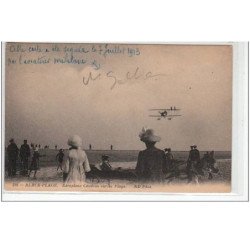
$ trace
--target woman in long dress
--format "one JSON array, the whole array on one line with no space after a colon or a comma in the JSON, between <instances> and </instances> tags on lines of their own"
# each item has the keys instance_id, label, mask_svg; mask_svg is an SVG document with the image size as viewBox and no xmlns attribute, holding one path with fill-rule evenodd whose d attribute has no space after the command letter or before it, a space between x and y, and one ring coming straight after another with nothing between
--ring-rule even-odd
<instances>
[{"instance_id":1,"label":"woman in long dress","mask_svg":"<svg viewBox=\"0 0 250 250\"><path fill-rule=\"evenodd\" d=\"M90 171L91 170L87 156L84 150L82 150L82 140L79 136L75 135L68 139L68 144L70 147L69 151L68 156L65 157L65 160L63 166L63 170L65 178L64 179L64 183L67 184L80 184L84 182L85 182L85 173Z\"/></svg>"}]
</instances>

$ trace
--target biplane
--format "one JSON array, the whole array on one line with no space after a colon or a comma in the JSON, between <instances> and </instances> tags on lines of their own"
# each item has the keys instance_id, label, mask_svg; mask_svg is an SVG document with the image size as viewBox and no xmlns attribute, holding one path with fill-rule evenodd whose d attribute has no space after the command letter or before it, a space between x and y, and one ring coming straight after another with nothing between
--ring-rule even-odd
<instances>
[{"instance_id":1,"label":"biplane","mask_svg":"<svg viewBox=\"0 0 250 250\"><path fill-rule=\"evenodd\" d=\"M161 120L163 117L164 119L167 118L169 120L171 120L176 117L180 116L182 115L178 114L178 111L180 111L180 109L175 107L176 106L172 107L172 105L170 108L162 109L151 109L148 111L158 111L159 114L155 115L148 115L151 117L155 117L158 119L156 120Z\"/></svg>"}]
</instances>

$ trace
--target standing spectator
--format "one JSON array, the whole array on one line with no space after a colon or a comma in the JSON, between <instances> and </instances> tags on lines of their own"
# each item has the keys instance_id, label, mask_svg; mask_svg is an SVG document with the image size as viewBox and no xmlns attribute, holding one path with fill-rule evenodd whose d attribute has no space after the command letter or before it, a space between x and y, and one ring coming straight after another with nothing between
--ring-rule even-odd
<instances>
[{"instance_id":1,"label":"standing spectator","mask_svg":"<svg viewBox=\"0 0 250 250\"><path fill-rule=\"evenodd\" d=\"M179 176L180 172L178 167L176 163L175 164L174 156L173 156L171 148L165 148L164 151L165 151L166 161L167 169L170 173L170 176L168 178L172 177L176 177L177 178Z\"/></svg>"},{"instance_id":2,"label":"standing spectator","mask_svg":"<svg viewBox=\"0 0 250 250\"><path fill-rule=\"evenodd\" d=\"M193 146L194 150L193 148L194 152L194 154L197 161L200 162L200 154L199 150L198 150L196 145Z\"/></svg>"},{"instance_id":3,"label":"standing spectator","mask_svg":"<svg viewBox=\"0 0 250 250\"><path fill-rule=\"evenodd\" d=\"M113 145L112 146L111 144L110 149L113 150Z\"/></svg>"},{"instance_id":4,"label":"standing spectator","mask_svg":"<svg viewBox=\"0 0 250 250\"><path fill-rule=\"evenodd\" d=\"M58 165L57 170L58 172L59 167L62 171L62 165L64 156L63 149L60 149L57 155L56 156L56 160L58 161Z\"/></svg>"},{"instance_id":5,"label":"standing spectator","mask_svg":"<svg viewBox=\"0 0 250 250\"><path fill-rule=\"evenodd\" d=\"M22 146L21 144L20 152L20 156L22 168L21 172L24 176L25 175L28 173L28 162L30 155L30 148L28 144L27 145L27 140L24 140L24 144Z\"/></svg>"},{"instance_id":6,"label":"standing spectator","mask_svg":"<svg viewBox=\"0 0 250 250\"><path fill-rule=\"evenodd\" d=\"M36 175L37 171L39 168L39 158L43 156L46 156L44 155L40 155L39 152L38 148L35 148L33 154L31 162L29 171L28 176L30 177L32 171L34 171L34 175L33 178L36 179Z\"/></svg>"},{"instance_id":7,"label":"standing spectator","mask_svg":"<svg viewBox=\"0 0 250 250\"><path fill-rule=\"evenodd\" d=\"M137 164L136 168L136 172L139 179L147 181L158 182L162 182L164 179L164 175L167 171L166 164L166 159L164 151L159 149L155 147L156 142L158 142L162 139L160 137L155 135L153 130L151 129L144 129L143 127L143 129L139 136L142 142L144 142L146 146L145 150L139 152Z\"/></svg>"},{"instance_id":8,"label":"standing spectator","mask_svg":"<svg viewBox=\"0 0 250 250\"><path fill-rule=\"evenodd\" d=\"M164 150L166 158L167 169L170 170L172 170L173 160L174 160L173 155L171 151L171 148L165 148Z\"/></svg>"},{"instance_id":9,"label":"standing spectator","mask_svg":"<svg viewBox=\"0 0 250 250\"><path fill-rule=\"evenodd\" d=\"M191 148L187 162L187 168L188 182L190 183L194 178L195 183L199 184L197 183L199 183L198 177L200 173L201 175L200 166L200 155L199 150L198 150L196 145L192 145Z\"/></svg>"},{"instance_id":10,"label":"standing spectator","mask_svg":"<svg viewBox=\"0 0 250 250\"><path fill-rule=\"evenodd\" d=\"M85 173L91 171L88 159L86 154L84 150L82 150L82 140L78 135L74 135L68 139L68 145L70 146L68 155L65 159L63 164L63 168L64 176L63 176L65 184L80 184L84 182L85 182Z\"/></svg>"},{"instance_id":11,"label":"standing spectator","mask_svg":"<svg viewBox=\"0 0 250 250\"><path fill-rule=\"evenodd\" d=\"M10 139L9 143L10 143L7 148L8 160L9 163L8 168L8 176L10 177L16 175L16 165L18 157L18 154L19 150L15 142L14 143L14 139Z\"/></svg>"}]
</instances>

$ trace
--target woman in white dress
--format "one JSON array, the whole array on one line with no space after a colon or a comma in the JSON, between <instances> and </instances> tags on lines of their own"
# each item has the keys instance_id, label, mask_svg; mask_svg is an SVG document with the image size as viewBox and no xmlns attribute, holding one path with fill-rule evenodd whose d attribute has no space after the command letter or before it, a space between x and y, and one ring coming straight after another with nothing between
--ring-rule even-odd
<instances>
[{"instance_id":1,"label":"woman in white dress","mask_svg":"<svg viewBox=\"0 0 250 250\"><path fill-rule=\"evenodd\" d=\"M65 184L80 184L84 182L85 180L85 172L89 172L91 170L87 156L84 150L82 150L82 139L77 135L73 135L75 136L71 136L68 140L68 144L70 147L68 155L65 158L63 166L63 170L65 178L64 179Z\"/></svg>"}]
</instances>

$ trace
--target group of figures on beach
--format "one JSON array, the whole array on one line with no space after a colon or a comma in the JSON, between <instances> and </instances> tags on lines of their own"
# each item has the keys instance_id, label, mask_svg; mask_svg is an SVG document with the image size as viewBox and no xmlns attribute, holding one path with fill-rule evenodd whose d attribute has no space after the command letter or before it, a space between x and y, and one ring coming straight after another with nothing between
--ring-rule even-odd
<instances>
[{"instance_id":1,"label":"group of figures on beach","mask_svg":"<svg viewBox=\"0 0 250 250\"><path fill-rule=\"evenodd\" d=\"M8 163L7 168L7 173L9 177L11 177L16 176L17 172L17 168L18 158L20 159L20 175L30 177L33 171L34 173L33 177L35 178L36 176L37 171L39 168L39 158L44 156L46 155L41 155L39 152L40 145L35 145L33 144L29 145L27 140L25 140L19 149L14 140L15 139L10 139L9 144L7 148ZM29 160L31 157L31 161L29 165Z\"/></svg>"},{"instance_id":2,"label":"group of figures on beach","mask_svg":"<svg viewBox=\"0 0 250 250\"><path fill-rule=\"evenodd\" d=\"M155 135L154 130L143 128L139 135L140 140L145 143L146 149L139 152L135 171L133 174L128 172L128 177L135 177L138 181L155 182L163 183L164 182L171 177L178 178L180 174L178 166L179 161L174 158L170 148L166 148L163 150L157 148L155 144L161 140L160 136ZM68 139L69 150L65 154L63 149L60 149L56 157L58 163L57 172L60 168L63 173L63 180L64 184L77 184L85 182L86 176L90 177L96 174L103 177L122 176L120 171L114 170L109 162L109 155L103 155L101 164L97 167L89 163L87 155L82 148L83 143L81 137L75 134ZM16 169L18 157L19 155L21 167L20 174L30 177L32 172L34 172L33 178L36 178L36 174L39 167L39 158L46 155L39 154L39 148L33 145L29 146L26 139L19 149L12 138L7 148L8 162L8 176L11 177L16 175ZM196 145L192 145L186 164L186 172L188 182L192 182L199 183L199 175L204 175L204 168L209 172L209 179L212 179L214 173L218 173L219 171L215 166L214 151L206 152L202 158L200 157L200 153ZM29 164L29 159L31 156L31 163Z\"/></svg>"},{"instance_id":3,"label":"group of figures on beach","mask_svg":"<svg viewBox=\"0 0 250 250\"><path fill-rule=\"evenodd\" d=\"M160 149L156 148L155 144L161 140L160 136L155 135L154 130L148 129L143 128L139 136L141 141L145 143L146 149L139 152L136 168L136 174L139 180L145 180L151 182L163 182L167 179L173 178L179 178L180 172L178 166L184 163L175 159L174 158L170 148L165 148L164 151ZM196 183L199 183L199 176L204 175L204 170L208 170L209 175L208 179L212 179L214 174L218 174L219 169L215 167L214 151L208 152L204 154L203 158L200 157L200 153L196 145L192 145L189 154L188 158L186 162L186 166L185 171L187 175L187 179L189 183L193 181Z\"/></svg>"}]
</instances>

